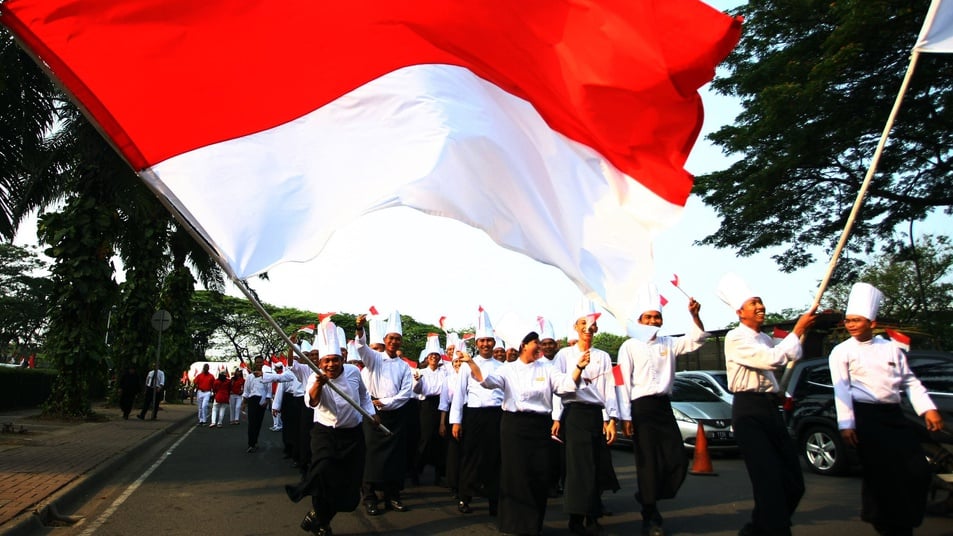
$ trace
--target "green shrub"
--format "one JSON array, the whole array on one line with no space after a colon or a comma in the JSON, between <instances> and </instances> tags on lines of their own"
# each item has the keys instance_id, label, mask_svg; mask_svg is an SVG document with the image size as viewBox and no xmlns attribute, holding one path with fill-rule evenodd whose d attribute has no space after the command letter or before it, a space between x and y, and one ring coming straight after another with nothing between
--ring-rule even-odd
<instances>
[{"instance_id":1,"label":"green shrub","mask_svg":"<svg viewBox=\"0 0 953 536\"><path fill-rule=\"evenodd\" d=\"M0 391L6 395L0 398L0 410L35 407L43 403L50 395L53 380L57 373L50 369L33 369L18 367L0 367Z\"/></svg>"}]
</instances>

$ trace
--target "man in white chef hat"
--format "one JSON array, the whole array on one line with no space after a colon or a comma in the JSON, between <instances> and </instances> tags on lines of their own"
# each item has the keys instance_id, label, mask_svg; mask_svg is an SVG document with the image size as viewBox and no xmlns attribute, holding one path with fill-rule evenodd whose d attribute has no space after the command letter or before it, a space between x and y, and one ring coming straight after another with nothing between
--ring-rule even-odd
<instances>
[{"instance_id":1,"label":"man in white chef hat","mask_svg":"<svg viewBox=\"0 0 953 536\"><path fill-rule=\"evenodd\" d=\"M856 448L862 464L861 519L872 524L879 534L912 534L913 528L921 524L925 511L927 493L931 479L930 470L916 430L912 428L901 410L901 390L906 391L907 397L917 414L923 417L927 429L932 432L942 430L943 420L926 390L910 369L904 352L893 342L874 335L877 316L883 297L877 288L867 283L855 283L851 289L844 320L845 329L851 337L835 347L828 358L834 390L838 425L845 443Z\"/></svg>"}]
</instances>

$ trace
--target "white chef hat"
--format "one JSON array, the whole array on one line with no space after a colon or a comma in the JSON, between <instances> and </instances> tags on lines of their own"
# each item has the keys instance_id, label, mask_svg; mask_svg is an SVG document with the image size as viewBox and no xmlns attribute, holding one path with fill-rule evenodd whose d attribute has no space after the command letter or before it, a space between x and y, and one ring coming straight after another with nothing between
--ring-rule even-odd
<instances>
[{"instance_id":1,"label":"white chef hat","mask_svg":"<svg viewBox=\"0 0 953 536\"><path fill-rule=\"evenodd\" d=\"M541 316L537 316L537 328L536 330L540 337L540 340L544 340L549 339L555 340L555 335L553 327L551 322L547 319Z\"/></svg>"},{"instance_id":2,"label":"white chef hat","mask_svg":"<svg viewBox=\"0 0 953 536\"><path fill-rule=\"evenodd\" d=\"M583 296L574 308L572 319L574 322L580 318L596 313L594 303L587 297Z\"/></svg>"},{"instance_id":3,"label":"white chef hat","mask_svg":"<svg viewBox=\"0 0 953 536\"><path fill-rule=\"evenodd\" d=\"M424 361L430 353L435 353L440 355L444 352L440 346L439 335L435 333L429 333L425 347L421 352L419 357L419 361Z\"/></svg>"},{"instance_id":4,"label":"white chef hat","mask_svg":"<svg viewBox=\"0 0 953 536\"><path fill-rule=\"evenodd\" d=\"M336 328L338 340L341 346L341 349L347 349L347 338L344 329L339 326Z\"/></svg>"},{"instance_id":5,"label":"white chef hat","mask_svg":"<svg viewBox=\"0 0 953 536\"><path fill-rule=\"evenodd\" d=\"M347 342L348 362L355 361L360 361L359 352L357 348L355 340L350 340Z\"/></svg>"},{"instance_id":6,"label":"white chef hat","mask_svg":"<svg viewBox=\"0 0 953 536\"><path fill-rule=\"evenodd\" d=\"M342 341L339 340L337 327L333 322L329 321L318 326L315 332L315 342L318 348L319 358L322 358L328 355L341 355Z\"/></svg>"},{"instance_id":7,"label":"white chef hat","mask_svg":"<svg viewBox=\"0 0 953 536\"><path fill-rule=\"evenodd\" d=\"M445 348L448 349L452 346L454 349L454 351L460 350L460 339L458 334L454 332L448 332L446 342Z\"/></svg>"},{"instance_id":8,"label":"white chef hat","mask_svg":"<svg viewBox=\"0 0 953 536\"><path fill-rule=\"evenodd\" d=\"M307 340L303 340L300 344L300 348L301 352L307 355L308 353L312 351L313 348L311 343Z\"/></svg>"},{"instance_id":9,"label":"white chef hat","mask_svg":"<svg viewBox=\"0 0 953 536\"><path fill-rule=\"evenodd\" d=\"M384 338L385 320L379 317L370 317L367 319L368 323L368 345L379 344L383 344Z\"/></svg>"},{"instance_id":10,"label":"white chef hat","mask_svg":"<svg viewBox=\"0 0 953 536\"><path fill-rule=\"evenodd\" d=\"M846 310L845 315L854 315L861 316L871 321L875 322L883 296L882 292L872 285L860 282L854 284L851 289Z\"/></svg>"},{"instance_id":11,"label":"white chef hat","mask_svg":"<svg viewBox=\"0 0 953 536\"><path fill-rule=\"evenodd\" d=\"M475 335L476 340L484 338L494 338L494 329L487 312L480 306L479 311Z\"/></svg>"},{"instance_id":12,"label":"white chef hat","mask_svg":"<svg viewBox=\"0 0 953 536\"><path fill-rule=\"evenodd\" d=\"M494 348L494 350L498 348L506 350L506 345L504 340L502 338L498 337L494 337L495 341Z\"/></svg>"},{"instance_id":13,"label":"white chef hat","mask_svg":"<svg viewBox=\"0 0 953 536\"><path fill-rule=\"evenodd\" d=\"M385 336L392 333L402 335L402 325L401 318L399 313L396 309L389 316L384 334Z\"/></svg>"},{"instance_id":14,"label":"white chef hat","mask_svg":"<svg viewBox=\"0 0 953 536\"><path fill-rule=\"evenodd\" d=\"M734 311L740 310L744 303L750 299L758 296L739 275L729 272L724 275L719 282L717 288L718 297Z\"/></svg>"},{"instance_id":15,"label":"white chef hat","mask_svg":"<svg viewBox=\"0 0 953 536\"><path fill-rule=\"evenodd\" d=\"M636 297L636 305L634 309L635 314L640 317L643 314L650 311L655 311L661 313L662 309L661 297L657 285L653 283L647 283L641 287Z\"/></svg>"}]
</instances>

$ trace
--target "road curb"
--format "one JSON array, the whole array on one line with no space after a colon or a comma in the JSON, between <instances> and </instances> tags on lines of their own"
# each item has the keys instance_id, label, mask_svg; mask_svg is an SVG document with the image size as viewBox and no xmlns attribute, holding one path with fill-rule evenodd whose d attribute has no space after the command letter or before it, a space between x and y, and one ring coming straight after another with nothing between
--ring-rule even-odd
<instances>
[{"instance_id":1,"label":"road curb","mask_svg":"<svg viewBox=\"0 0 953 536\"><path fill-rule=\"evenodd\" d=\"M150 444L158 438L176 433L194 425L194 415L190 414L176 421L170 421L168 425L152 433L141 443L132 445L80 476L28 511L12 519L0 527L5 536L30 536L49 533L57 528L56 522L62 527L70 525L70 517L62 513L72 511L89 500L91 495L97 491L106 481L125 465L147 454L150 449L138 448L144 444Z\"/></svg>"}]
</instances>

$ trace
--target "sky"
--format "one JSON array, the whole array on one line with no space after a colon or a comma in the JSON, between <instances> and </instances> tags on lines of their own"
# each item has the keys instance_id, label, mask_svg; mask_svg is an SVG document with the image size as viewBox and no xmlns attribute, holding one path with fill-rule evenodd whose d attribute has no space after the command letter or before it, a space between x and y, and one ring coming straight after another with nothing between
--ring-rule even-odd
<instances>
[{"instance_id":1,"label":"sky","mask_svg":"<svg viewBox=\"0 0 953 536\"><path fill-rule=\"evenodd\" d=\"M269 271L269 281L253 278L248 282L265 303L322 312L366 313L372 305L385 314L395 309L424 323L436 324L445 315L447 330L461 330L474 326L481 305L495 322L510 312L529 320L541 315L553 323L557 337L565 336L582 293L558 270L496 245L482 232L452 220L425 215L411 209L398 208L375 212L338 230L319 257L309 263L287 263ZM693 244L719 228L716 214L695 196L690 198L678 223L658 236L654 248L655 281L669 302L664 311L663 335L686 332L691 321L687 311L688 298L668 282L677 273L682 289L701 303L701 316L708 329L720 329L736 319L733 311L717 299L715 289L719 278L731 270L745 278L753 290L761 294L769 311L787 308L805 308L811 303L830 259L818 250L818 262L791 274L781 273L770 257L781 250L768 250L741 259L732 252ZM716 95L705 87L701 91L705 109L704 127L685 167L695 175L723 169L732 162L704 138L706 134L732 122L741 109L736 100ZM605 313L599 322L601 331L624 335L624 322ZM35 243L35 222L28 222L21 230L16 243ZM708 2L724 11L740 3L727 0ZM232 284L226 290L231 295L242 296Z\"/></svg>"}]
</instances>

